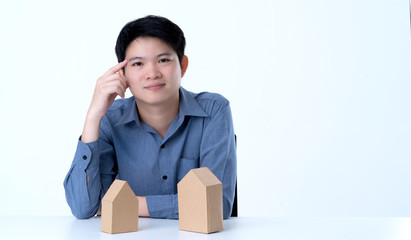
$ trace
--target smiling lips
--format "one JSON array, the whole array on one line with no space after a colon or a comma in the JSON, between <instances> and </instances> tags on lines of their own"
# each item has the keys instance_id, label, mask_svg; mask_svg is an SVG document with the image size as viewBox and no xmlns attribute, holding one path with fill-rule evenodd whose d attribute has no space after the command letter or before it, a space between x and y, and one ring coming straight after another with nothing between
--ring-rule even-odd
<instances>
[{"instance_id":1,"label":"smiling lips","mask_svg":"<svg viewBox=\"0 0 411 240\"><path fill-rule=\"evenodd\" d=\"M157 84L152 84L145 87L144 88L148 90L156 90L160 89L166 85L163 83L155 83Z\"/></svg>"}]
</instances>

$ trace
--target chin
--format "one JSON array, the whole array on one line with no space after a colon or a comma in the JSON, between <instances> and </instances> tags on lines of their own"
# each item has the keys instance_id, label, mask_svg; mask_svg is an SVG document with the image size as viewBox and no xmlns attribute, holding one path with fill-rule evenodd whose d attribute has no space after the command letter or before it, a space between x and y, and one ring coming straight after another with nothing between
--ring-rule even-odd
<instances>
[{"instance_id":1,"label":"chin","mask_svg":"<svg viewBox=\"0 0 411 240\"><path fill-rule=\"evenodd\" d=\"M161 105L167 102L167 100L162 98L154 97L141 98L135 97L137 102L155 106L157 105Z\"/></svg>"}]
</instances>

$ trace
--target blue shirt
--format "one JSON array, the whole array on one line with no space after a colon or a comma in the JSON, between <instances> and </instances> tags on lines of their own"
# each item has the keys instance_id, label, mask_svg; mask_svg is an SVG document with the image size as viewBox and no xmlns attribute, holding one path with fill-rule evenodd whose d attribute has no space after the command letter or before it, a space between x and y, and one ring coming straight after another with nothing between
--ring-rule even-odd
<instances>
[{"instance_id":1,"label":"blue shirt","mask_svg":"<svg viewBox=\"0 0 411 240\"><path fill-rule=\"evenodd\" d=\"M151 217L158 218L178 218L177 184L192 168L208 167L223 184L223 215L225 219L230 216L233 204L236 178L236 161L235 138L229 101L220 95L212 93L204 93L194 94L180 87L180 101L179 112L169 127L164 139L151 127L140 120L135 98L119 99L115 101L101 121L99 140L91 143L84 143L79 141L72 165L64 181L66 199L74 216L78 218L89 218L95 215L100 206L101 200L115 178L127 181L134 192L137 196L146 196L148 210Z\"/></svg>"}]
</instances>

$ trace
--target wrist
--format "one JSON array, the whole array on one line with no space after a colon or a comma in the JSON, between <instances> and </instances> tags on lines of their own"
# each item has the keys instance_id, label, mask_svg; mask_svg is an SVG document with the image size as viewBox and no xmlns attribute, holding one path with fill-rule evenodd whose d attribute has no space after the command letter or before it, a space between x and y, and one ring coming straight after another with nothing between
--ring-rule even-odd
<instances>
[{"instance_id":1,"label":"wrist","mask_svg":"<svg viewBox=\"0 0 411 240\"><path fill-rule=\"evenodd\" d=\"M95 122L93 123L100 122L101 120L105 114L104 112L103 114L90 108L87 113L86 117L86 121L91 122Z\"/></svg>"},{"instance_id":2,"label":"wrist","mask_svg":"<svg viewBox=\"0 0 411 240\"><path fill-rule=\"evenodd\" d=\"M139 216L142 216L149 217L150 215L148 211L147 203L146 198L145 196L137 196L137 197L139 201Z\"/></svg>"},{"instance_id":3,"label":"wrist","mask_svg":"<svg viewBox=\"0 0 411 240\"><path fill-rule=\"evenodd\" d=\"M100 123L102 118L97 116L91 116L88 114L87 113L86 119L83 130L81 138L81 141L85 143L88 143L96 141L99 139L99 131Z\"/></svg>"}]
</instances>

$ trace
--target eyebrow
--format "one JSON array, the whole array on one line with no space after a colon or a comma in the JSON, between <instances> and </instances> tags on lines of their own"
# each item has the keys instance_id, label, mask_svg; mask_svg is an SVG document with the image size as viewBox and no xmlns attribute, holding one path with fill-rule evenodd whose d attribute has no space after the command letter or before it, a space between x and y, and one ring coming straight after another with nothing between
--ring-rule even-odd
<instances>
[{"instance_id":1,"label":"eyebrow","mask_svg":"<svg viewBox=\"0 0 411 240\"><path fill-rule=\"evenodd\" d=\"M156 56L156 58L159 58L165 56L171 56L172 54L168 52L163 52L165 53L162 53ZM136 57L132 57L127 61L131 62L129 61L144 59L144 57L141 57L137 56Z\"/></svg>"}]
</instances>

